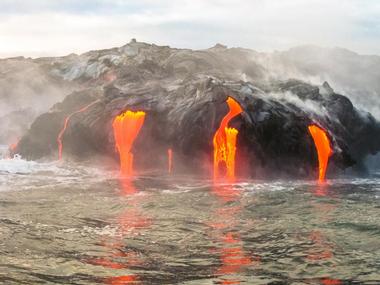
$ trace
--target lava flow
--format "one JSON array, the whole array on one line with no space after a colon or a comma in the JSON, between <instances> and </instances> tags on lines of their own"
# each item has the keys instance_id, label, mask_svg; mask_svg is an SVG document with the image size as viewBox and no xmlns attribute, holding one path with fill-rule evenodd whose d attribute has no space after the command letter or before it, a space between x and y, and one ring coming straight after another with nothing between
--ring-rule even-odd
<instances>
[{"instance_id":1,"label":"lava flow","mask_svg":"<svg viewBox=\"0 0 380 285\"><path fill-rule=\"evenodd\" d=\"M131 176L133 173L133 154L131 153L131 149L134 141L139 133L143 125L145 118L146 113L141 111L134 112L130 111L126 111L120 115L115 118L113 122L113 126L116 148L119 153L120 159L120 171L123 176Z\"/></svg>"},{"instance_id":2,"label":"lava flow","mask_svg":"<svg viewBox=\"0 0 380 285\"><path fill-rule=\"evenodd\" d=\"M231 119L238 115L243 111L240 105L232 98L228 96L227 103L229 107L229 111L226 116L222 119L221 123L213 138L214 152L214 179L217 179L219 176L219 169L220 163L224 162L226 169L226 175L229 180L233 181L235 178L235 165L236 145L236 141L238 133L238 130L234 128L229 128L228 125Z\"/></svg>"},{"instance_id":3,"label":"lava flow","mask_svg":"<svg viewBox=\"0 0 380 285\"><path fill-rule=\"evenodd\" d=\"M168 149L168 172L169 174L172 173L172 162L173 154L172 149Z\"/></svg>"},{"instance_id":4,"label":"lava flow","mask_svg":"<svg viewBox=\"0 0 380 285\"><path fill-rule=\"evenodd\" d=\"M20 139L17 139L17 141L9 145L8 149L9 151L9 155L11 156L15 154L19 143Z\"/></svg>"},{"instance_id":5,"label":"lava flow","mask_svg":"<svg viewBox=\"0 0 380 285\"><path fill-rule=\"evenodd\" d=\"M100 100L96 100L88 105L72 113L65 118L63 127L59 133L57 138L58 150L58 159L61 160L62 160L63 147L63 137L66 130L68 126L70 120L74 115L85 111L90 107L99 101Z\"/></svg>"},{"instance_id":6,"label":"lava flow","mask_svg":"<svg viewBox=\"0 0 380 285\"><path fill-rule=\"evenodd\" d=\"M314 141L315 146L317 151L319 164L319 182L324 182L325 180L326 171L328 166L329 159L332 154L333 153L330 145L330 141L327 135L326 131L315 125L310 125L308 128L311 135Z\"/></svg>"}]
</instances>

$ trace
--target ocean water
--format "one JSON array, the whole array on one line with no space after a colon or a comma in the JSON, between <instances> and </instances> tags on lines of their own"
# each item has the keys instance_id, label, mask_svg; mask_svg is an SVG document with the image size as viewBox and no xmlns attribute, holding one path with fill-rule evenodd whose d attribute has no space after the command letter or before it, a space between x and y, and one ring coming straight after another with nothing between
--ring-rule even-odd
<instances>
[{"instance_id":1,"label":"ocean water","mask_svg":"<svg viewBox=\"0 0 380 285\"><path fill-rule=\"evenodd\" d=\"M239 181L233 184L215 184L210 180L200 180L192 176L142 175L126 180L119 179L118 172L65 162L52 162L42 163L25 161L20 158L4 159L0 159L0 284L323 284L327 285L346 284L380 284L380 178L331 180L322 186L312 181Z\"/></svg>"}]
</instances>

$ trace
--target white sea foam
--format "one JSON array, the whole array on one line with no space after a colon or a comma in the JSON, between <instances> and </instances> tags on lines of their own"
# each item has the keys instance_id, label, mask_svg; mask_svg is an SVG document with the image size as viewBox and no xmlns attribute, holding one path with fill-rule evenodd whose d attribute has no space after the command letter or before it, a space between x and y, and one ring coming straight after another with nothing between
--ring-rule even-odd
<instances>
[{"instance_id":1,"label":"white sea foam","mask_svg":"<svg viewBox=\"0 0 380 285\"><path fill-rule=\"evenodd\" d=\"M58 168L55 163L40 163L33 161L29 161L22 159L20 155L15 155L14 158L10 158L0 159L0 173L22 174L26 174L44 171L54 172L58 172Z\"/></svg>"},{"instance_id":2,"label":"white sea foam","mask_svg":"<svg viewBox=\"0 0 380 285\"><path fill-rule=\"evenodd\" d=\"M27 190L49 188L53 189L59 186L74 186L87 185L108 179L113 177L114 174L103 170L82 165L69 163L60 161L46 162L28 161L23 159L19 156L15 156L13 159L0 159L0 191Z\"/></svg>"},{"instance_id":3,"label":"white sea foam","mask_svg":"<svg viewBox=\"0 0 380 285\"><path fill-rule=\"evenodd\" d=\"M6 145L0 145L0 159L3 159L7 157L8 155L8 146Z\"/></svg>"}]
</instances>

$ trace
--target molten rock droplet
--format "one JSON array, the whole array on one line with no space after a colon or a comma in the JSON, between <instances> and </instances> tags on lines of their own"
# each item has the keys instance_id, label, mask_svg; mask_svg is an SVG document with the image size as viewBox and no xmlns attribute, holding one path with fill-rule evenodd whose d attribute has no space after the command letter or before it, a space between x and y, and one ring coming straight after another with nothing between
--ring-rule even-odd
<instances>
[{"instance_id":1,"label":"molten rock droplet","mask_svg":"<svg viewBox=\"0 0 380 285\"><path fill-rule=\"evenodd\" d=\"M142 127L144 122L146 113L141 111L135 112L130 111L126 111L120 115L115 118L113 122L113 126L116 148L119 153L120 159L120 171L123 176L131 176L133 173L133 155L131 151L132 146Z\"/></svg>"}]
</instances>

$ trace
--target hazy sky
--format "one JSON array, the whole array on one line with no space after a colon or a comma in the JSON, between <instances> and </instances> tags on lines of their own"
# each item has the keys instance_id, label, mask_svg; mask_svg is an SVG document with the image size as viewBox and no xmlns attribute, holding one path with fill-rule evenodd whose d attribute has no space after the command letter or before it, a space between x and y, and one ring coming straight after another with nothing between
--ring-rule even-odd
<instances>
[{"instance_id":1,"label":"hazy sky","mask_svg":"<svg viewBox=\"0 0 380 285\"><path fill-rule=\"evenodd\" d=\"M279 50L302 44L314 44L331 47L340 46L365 54L380 54L380 0L176 0L9 0L0 0L0 57L21 55L30 56L61 55L73 52L79 53L93 49L107 48L124 45L132 38L142 41L176 47L184 47L197 49L210 47L218 42L231 46L239 46L264 51Z\"/></svg>"}]
</instances>

